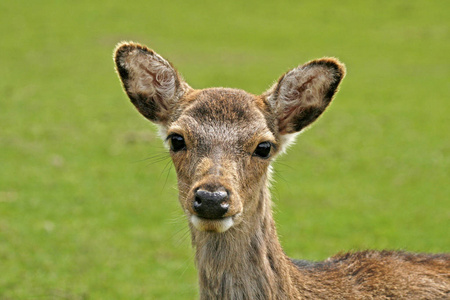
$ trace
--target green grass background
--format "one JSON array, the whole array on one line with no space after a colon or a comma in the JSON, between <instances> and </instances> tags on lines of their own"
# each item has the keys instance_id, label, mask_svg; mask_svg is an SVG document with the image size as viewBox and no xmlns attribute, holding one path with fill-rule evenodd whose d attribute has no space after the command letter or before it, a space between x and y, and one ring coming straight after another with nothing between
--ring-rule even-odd
<instances>
[{"instance_id":1,"label":"green grass background","mask_svg":"<svg viewBox=\"0 0 450 300\"><path fill-rule=\"evenodd\" d=\"M137 113L124 94L113 68L112 51L118 41L131 40L148 45L173 62L193 87L230 86L261 94L286 70L313 58L334 55L346 63L348 74L333 105L311 130L306 131L288 153L277 161L274 188L275 216L284 250L292 257L319 260L341 251L374 248L402 249L425 252L448 252L450 220L450 61L450 9L448 1L252 1L121 1L5 0L0 5L0 299L194 299L198 296L196 274L187 226L177 202L176 176L154 127Z\"/></svg>"}]
</instances>

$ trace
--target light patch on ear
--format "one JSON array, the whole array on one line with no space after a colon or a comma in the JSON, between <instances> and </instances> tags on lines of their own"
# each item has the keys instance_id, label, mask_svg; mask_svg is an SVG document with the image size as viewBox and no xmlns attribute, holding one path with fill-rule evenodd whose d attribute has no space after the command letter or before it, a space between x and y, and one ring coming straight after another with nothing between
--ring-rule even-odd
<instances>
[{"instance_id":1,"label":"light patch on ear","mask_svg":"<svg viewBox=\"0 0 450 300\"><path fill-rule=\"evenodd\" d=\"M290 147L295 143L296 139L301 133L302 132L293 132L295 133L288 134L284 134L280 136L280 141L279 146L280 144L280 150L276 155L275 157L277 158L279 156L284 154L287 150Z\"/></svg>"},{"instance_id":2,"label":"light patch on ear","mask_svg":"<svg viewBox=\"0 0 450 300\"><path fill-rule=\"evenodd\" d=\"M170 148L167 140L167 129L166 127L161 125L157 125L158 129L158 133L159 137L163 140L163 144L166 149L169 150L169 148Z\"/></svg>"},{"instance_id":3,"label":"light patch on ear","mask_svg":"<svg viewBox=\"0 0 450 300\"><path fill-rule=\"evenodd\" d=\"M299 136L301 132L293 132L295 133L281 135L281 143L280 154L281 154L285 153L290 146L294 144L297 137L298 136Z\"/></svg>"}]
</instances>

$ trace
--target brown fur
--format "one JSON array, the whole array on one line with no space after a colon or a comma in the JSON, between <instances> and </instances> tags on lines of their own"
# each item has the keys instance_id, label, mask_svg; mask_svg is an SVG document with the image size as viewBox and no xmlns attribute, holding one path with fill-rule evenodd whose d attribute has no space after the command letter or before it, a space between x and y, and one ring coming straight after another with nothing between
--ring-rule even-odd
<instances>
[{"instance_id":1,"label":"brown fur","mask_svg":"<svg viewBox=\"0 0 450 300\"><path fill-rule=\"evenodd\" d=\"M177 172L180 204L188 217L199 275L200 293L202 299L444 299L450 297L450 254L413 254L402 252L368 251L338 255L323 262L292 261L284 253L279 242L272 214L270 193L268 187L270 179L270 165L273 159L286 148L294 135L316 120L330 103L345 73L345 67L336 59L328 58L313 61L289 71L268 91L259 97L240 90L220 88L194 90L185 82L171 64L148 48L132 43L123 43L116 48L115 57L118 72L126 91L132 102L143 115L160 126L164 138L170 139L173 135L182 137L186 147L170 151ZM226 191L228 210L221 218L207 219L198 216L193 204L198 189L210 191ZM271 149L267 157L260 156L256 150L260 143L270 143Z\"/></svg>"}]
</instances>

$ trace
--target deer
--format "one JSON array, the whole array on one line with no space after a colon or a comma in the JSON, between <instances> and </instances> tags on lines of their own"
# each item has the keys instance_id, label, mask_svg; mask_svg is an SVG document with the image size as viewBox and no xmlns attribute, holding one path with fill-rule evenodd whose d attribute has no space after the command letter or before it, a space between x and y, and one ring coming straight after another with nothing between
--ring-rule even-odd
<instances>
[{"instance_id":1,"label":"deer","mask_svg":"<svg viewBox=\"0 0 450 300\"><path fill-rule=\"evenodd\" d=\"M450 253L430 254L385 250L367 250L356 252L341 253L319 262L291 259L284 252L279 241L273 216L270 189L272 163L277 156L284 152L298 134L317 120L331 103L346 72L345 65L335 58L324 58L313 60L290 70L280 77L270 89L260 95L254 95L239 89L225 88L194 89L188 85L172 64L154 51L138 43L124 42L118 44L114 52L116 70L125 92L138 111L147 119L157 125L170 154L177 175L178 199L187 219L195 254L200 299L450 299Z\"/></svg>"}]
</instances>

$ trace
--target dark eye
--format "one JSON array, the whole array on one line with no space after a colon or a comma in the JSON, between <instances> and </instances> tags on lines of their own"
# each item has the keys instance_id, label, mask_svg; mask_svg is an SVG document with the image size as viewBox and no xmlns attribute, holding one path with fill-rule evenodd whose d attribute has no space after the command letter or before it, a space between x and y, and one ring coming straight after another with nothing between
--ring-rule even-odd
<instances>
[{"instance_id":1,"label":"dark eye","mask_svg":"<svg viewBox=\"0 0 450 300\"><path fill-rule=\"evenodd\" d=\"M184 139L181 135L175 134L173 134L169 136L170 144L170 148L173 152L177 152L186 148L186 145Z\"/></svg>"},{"instance_id":2,"label":"dark eye","mask_svg":"<svg viewBox=\"0 0 450 300\"><path fill-rule=\"evenodd\" d=\"M259 144L258 145L253 154L253 155L258 156L262 158L268 158L270 154L271 148L271 143L269 142L263 142Z\"/></svg>"}]
</instances>

